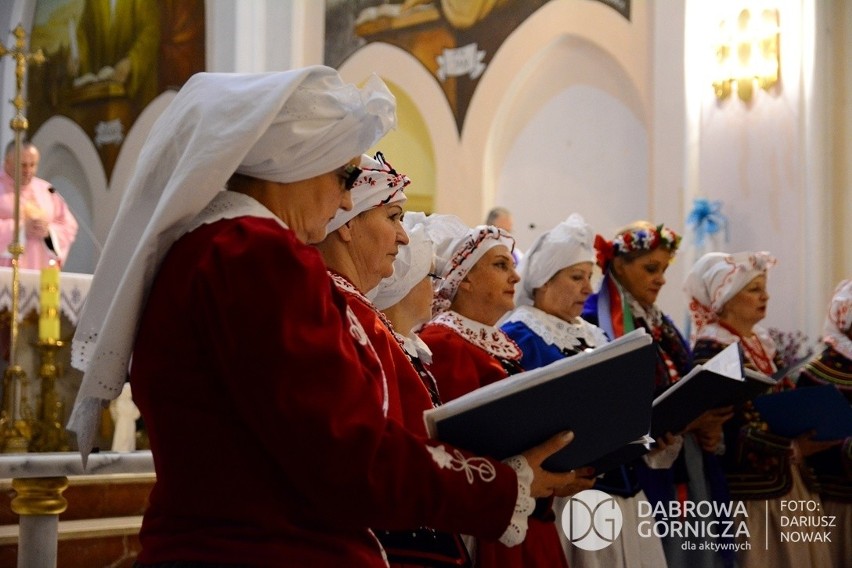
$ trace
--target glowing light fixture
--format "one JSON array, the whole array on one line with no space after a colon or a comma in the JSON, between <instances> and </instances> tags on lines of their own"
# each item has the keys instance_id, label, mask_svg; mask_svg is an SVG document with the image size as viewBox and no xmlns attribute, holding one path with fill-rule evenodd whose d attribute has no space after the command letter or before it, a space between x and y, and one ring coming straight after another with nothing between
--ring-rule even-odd
<instances>
[{"instance_id":1,"label":"glowing light fixture","mask_svg":"<svg viewBox=\"0 0 852 568\"><path fill-rule=\"evenodd\" d=\"M780 46L779 15L777 9L764 9L754 15L750 9L743 9L736 17L723 20L719 26L719 40L716 46L716 71L713 86L718 99L723 100L730 96L734 88L734 83L739 98L744 101L749 101L753 96L754 83L767 91L779 81L780 65Z\"/></svg>"}]
</instances>

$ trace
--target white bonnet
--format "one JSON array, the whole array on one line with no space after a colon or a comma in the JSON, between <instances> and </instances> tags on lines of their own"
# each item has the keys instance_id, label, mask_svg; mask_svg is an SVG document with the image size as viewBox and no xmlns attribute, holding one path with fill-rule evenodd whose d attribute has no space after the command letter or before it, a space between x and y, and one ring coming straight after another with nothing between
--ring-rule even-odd
<instances>
[{"instance_id":1,"label":"white bonnet","mask_svg":"<svg viewBox=\"0 0 852 568\"><path fill-rule=\"evenodd\" d=\"M363 153L359 165L361 171L351 190L353 205L350 211L340 209L327 227L327 232L330 234L352 219L364 212L384 204L403 202L407 199L403 189L410 184L410 180L406 175L398 173L385 160L383 155L380 151L374 158Z\"/></svg>"},{"instance_id":2,"label":"white bonnet","mask_svg":"<svg viewBox=\"0 0 852 568\"><path fill-rule=\"evenodd\" d=\"M426 217L424 213L418 212L407 212L404 217L402 223L409 238L409 243L400 247L394 263L394 272L391 276L382 280L377 287L370 291L367 295L379 309L385 309L399 302L421 281L430 273L434 258L434 246L426 229L425 221Z\"/></svg>"},{"instance_id":3,"label":"white bonnet","mask_svg":"<svg viewBox=\"0 0 852 568\"><path fill-rule=\"evenodd\" d=\"M341 166L368 148L385 133L396 125L394 99L383 82L373 74L360 89L352 84L344 83L336 71L329 68L318 68L293 90L280 109L265 126L265 131L243 157L236 171L249 176L276 182L292 182L307 179L331 171L334 167ZM263 94L259 89L277 89L279 84L271 80L265 84L252 85L254 92L245 93L260 99ZM226 98L230 95L211 86L217 98ZM251 106L251 102L245 100L243 106Z\"/></svg>"},{"instance_id":4,"label":"white bonnet","mask_svg":"<svg viewBox=\"0 0 852 568\"><path fill-rule=\"evenodd\" d=\"M548 282L556 273L565 268L583 262L595 262L596 256L594 248L595 233L579 214L574 213L555 227L539 236L521 260L518 266L522 282L516 289L515 301L517 305L533 305L533 291Z\"/></svg>"},{"instance_id":5,"label":"white bonnet","mask_svg":"<svg viewBox=\"0 0 852 568\"><path fill-rule=\"evenodd\" d=\"M372 76L362 88L344 82L335 69L319 65L283 72L247 74L229 73L198 73L192 76L154 123L139 156L97 266L86 303L77 326L72 349L72 364L85 372L69 424L84 459L93 446L103 401L115 399L123 389L143 305L160 263L173 243L222 189L234 172L276 182L300 181L333 171L372 147L396 122L394 97L378 77Z\"/></svg>"}]
</instances>

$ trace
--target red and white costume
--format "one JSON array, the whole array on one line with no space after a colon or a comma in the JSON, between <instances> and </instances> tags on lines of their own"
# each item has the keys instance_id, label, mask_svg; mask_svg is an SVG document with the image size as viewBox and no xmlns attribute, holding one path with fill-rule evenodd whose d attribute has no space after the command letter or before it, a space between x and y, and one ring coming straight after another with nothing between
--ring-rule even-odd
<instances>
[{"instance_id":1,"label":"red and white costume","mask_svg":"<svg viewBox=\"0 0 852 568\"><path fill-rule=\"evenodd\" d=\"M221 190L234 173L283 185L331 173L371 146L395 124L395 100L376 76L360 88L344 82L333 68L314 66L280 73L244 74L198 73L188 81L152 127L99 262L74 341L72 362L85 371L70 423L84 459L92 449L102 404L121 393L129 369L134 396L149 432L157 478L143 522L139 564L178 562L267 566L385 567L384 553L368 527L406 528L423 525L495 539L506 532L518 501L519 478L509 466L426 441L389 416L387 379L360 323L332 283L320 256L269 210L247 195Z\"/></svg>"},{"instance_id":2,"label":"red and white costume","mask_svg":"<svg viewBox=\"0 0 852 568\"><path fill-rule=\"evenodd\" d=\"M134 397L146 421L158 475L140 536L143 546L140 563L177 559L276 566L284 559L295 565L384 566L382 551L367 527L407 528L424 524L453 532L474 531L485 539L496 539L505 531L515 506L517 479L509 466L469 456L435 442L427 443L384 412L392 393L364 330L349 308L345 297L334 288L317 250L301 243L275 219L241 216L205 224L183 236L170 250L153 284L137 337L131 376ZM251 198L227 193L212 204L220 210L222 200L241 202Z\"/></svg>"},{"instance_id":3,"label":"red and white costume","mask_svg":"<svg viewBox=\"0 0 852 568\"><path fill-rule=\"evenodd\" d=\"M504 379L511 380L510 375L524 370L519 365L522 353L516 343L499 328L476 321L448 309L464 277L488 249L500 244L512 251L514 240L501 229L489 226L480 226L472 229L462 228L460 221L451 216L433 216L431 221L427 222L427 230L435 241L438 258L436 269L443 280L433 303L433 312L438 314L417 333L433 353L433 360L429 368L434 376L444 402L454 399L478 388ZM498 542L478 541L476 545L476 567L484 568L567 568L567 562L557 530L551 499L539 499L534 513L529 518L526 538L521 545L510 548Z\"/></svg>"}]
</instances>

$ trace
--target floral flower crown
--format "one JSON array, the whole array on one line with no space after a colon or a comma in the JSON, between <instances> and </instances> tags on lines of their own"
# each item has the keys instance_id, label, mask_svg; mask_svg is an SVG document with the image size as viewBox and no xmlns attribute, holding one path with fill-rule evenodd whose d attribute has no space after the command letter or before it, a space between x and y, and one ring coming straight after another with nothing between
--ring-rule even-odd
<instances>
[{"instance_id":1,"label":"floral flower crown","mask_svg":"<svg viewBox=\"0 0 852 568\"><path fill-rule=\"evenodd\" d=\"M651 251L663 246L673 253L677 250L682 237L672 230L661 224L654 227L634 229L620 233L610 242L598 234L595 238L595 246L598 265L605 270L614 257L638 251Z\"/></svg>"}]
</instances>

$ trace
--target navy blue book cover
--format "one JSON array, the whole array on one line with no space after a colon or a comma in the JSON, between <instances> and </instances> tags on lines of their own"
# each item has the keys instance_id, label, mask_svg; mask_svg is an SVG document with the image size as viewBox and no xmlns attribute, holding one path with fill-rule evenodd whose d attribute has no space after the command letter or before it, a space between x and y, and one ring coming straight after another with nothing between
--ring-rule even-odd
<instances>
[{"instance_id":1,"label":"navy blue book cover","mask_svg":"<svg viewBox=\"0 0 852 568\"><path fill-rule=\"evenodd\" d=\"M587 465L630 444L648 433L650 425L656 354L649 337L643 333L624 337L597 349L556 362L542 368L512 376L424 413L427 429L432 437L479 454L501 459L516 455L543 442L560 431L572 430L576 436L570 444L544 462L544 468L553 471L566 471Z\"/></svg>"},{"instance_id":2,"label":"navy blue book cover","mask_svg":"<svg viewBox=\"0 0 852 568\"><path fill-rule=\"evenodd\" d=\"M693 368L688 374L657 397L653 403L654 409L652 418L651 435L655 440L667 432L678 434L690 423L706 411L712 409L736 404L751 399L770 388L775 382L772 378L758 373L745 370L742 365L742 355L738 343L732 343L710 360Z\"/></svg>"},{"instance_id":3,"label":"navy blue book cover","mask_svg":"<svg viewBox=\"0 0 852 568\"><path fill-rule=\"evenodd\" d=\"M794 438L811 430L817 430L814 439L826 441L843 439L852 435L852 408L841 392L832 384L822 386L806 387L759 396L754 399L754 404L761 417L768 425L772 433L789 438Z\"/></svg>"}]
</instances>

